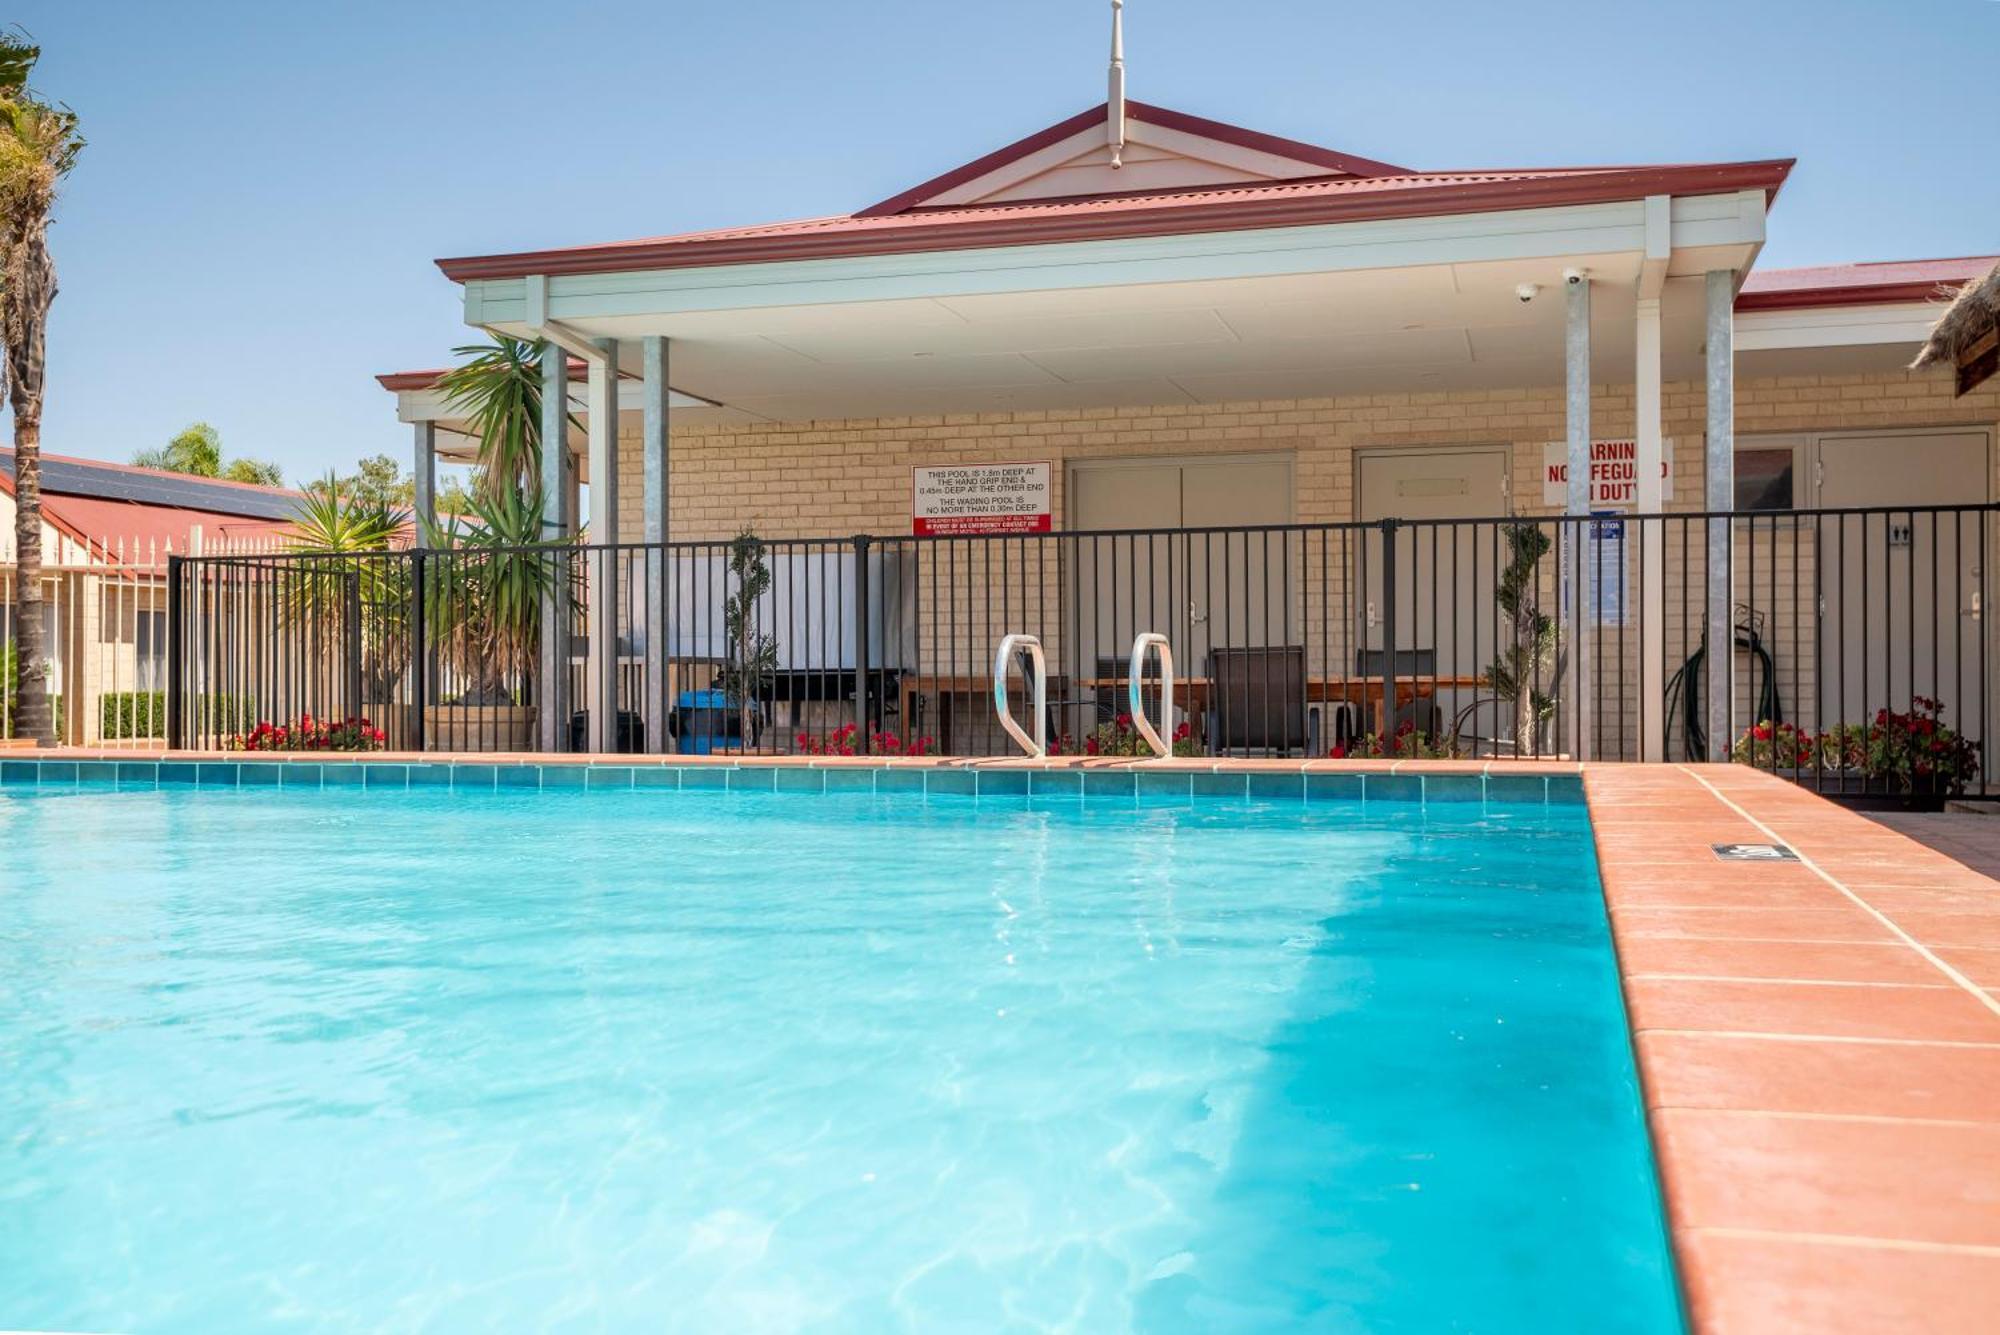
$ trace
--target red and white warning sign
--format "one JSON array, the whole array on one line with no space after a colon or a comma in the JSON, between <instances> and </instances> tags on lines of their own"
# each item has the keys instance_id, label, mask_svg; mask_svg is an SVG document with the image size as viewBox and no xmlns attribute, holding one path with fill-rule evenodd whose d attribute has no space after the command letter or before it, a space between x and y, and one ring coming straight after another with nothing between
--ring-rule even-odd
<instances>
[{"instance_id":1,"label":"red and white warning sign","mask_svg":"<svg viewBox=\"0 0 2000 1335\"><path fill-rule=\"evenodd\" d=\"M1632 509L1637 503L1637 446L1635 440L1600 440L1592 442L1589 510L1593 511L1611 509ZM1544 473L1544 504L1561 510L1567 503L1567 443L1559 441L1545 444ZM1665 439L1662 443L1662 497L1671 495L1673 441Z\"/></svg>"},{"instance_id":2,"label":"red and white warning sign","mask_svg":"<svg viewBox=\"0 0 2000 1335\"><path fill-rule=\"evenodd\" d=\"M1050 463L1040 462L913 467L913 532L918 535L1037 533L1052 531Z\"/></svg>"}]
</instances>

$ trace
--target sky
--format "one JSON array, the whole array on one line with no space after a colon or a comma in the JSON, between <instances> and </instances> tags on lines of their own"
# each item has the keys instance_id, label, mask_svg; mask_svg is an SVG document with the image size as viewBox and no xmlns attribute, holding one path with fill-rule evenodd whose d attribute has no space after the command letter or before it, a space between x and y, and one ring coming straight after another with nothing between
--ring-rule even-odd
<instances>
[{"instance_id":1,"label":"sky","mask_svg":"<svg viewBox=\"0 0 2000 1335\"><path fill-rule=\"evenodd\" d=\"M51 314L45 450L122 461L199 419L219 427L226 452L276 460L295 481L411 446L375 373L441 365L472 332L435 257L558 246L852 211L1102 101L1110 6L1105 0L778 0L558 6L449 0L157 4L156 0L15 0L9 16L45 47L36 84L78 112L88 142L50 232L62 289ZM1798 157L1772 218L1762 266L2000 253L2000 148L1993 139L1990 54L2000 48L1997 0L1805 0L1360 3L1312 0L1127 0L1128 93L1135 99L1420 169Z\"/></svg>"}]
</instances>

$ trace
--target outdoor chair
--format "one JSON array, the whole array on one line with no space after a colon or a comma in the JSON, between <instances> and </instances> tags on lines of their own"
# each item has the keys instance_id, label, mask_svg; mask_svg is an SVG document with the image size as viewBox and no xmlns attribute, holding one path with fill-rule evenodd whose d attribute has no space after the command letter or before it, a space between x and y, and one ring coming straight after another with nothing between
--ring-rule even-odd
<instances>
[{"instance_id":1,"label":"outdoor chair","mask_svg":"<svg viewBox=\"0 0 2000 1335\"><path fill-rule=\"evenodd\" d=\"M1306 702L1306 651L1302 645L1210 649L1207 666L1210 689L1206 722L1209 751L1214 754L1250 753L1318 755L1320 750L1320 723L1317 711L1309 711Z\"/></svg>"}]
</instances>

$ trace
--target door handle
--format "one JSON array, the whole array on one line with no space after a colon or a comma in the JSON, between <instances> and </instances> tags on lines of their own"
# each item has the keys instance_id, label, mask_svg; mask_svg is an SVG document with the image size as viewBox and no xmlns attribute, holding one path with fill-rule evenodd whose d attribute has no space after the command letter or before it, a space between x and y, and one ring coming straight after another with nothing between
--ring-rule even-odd
<instances>
[{"instance_id":1,"label":"door handle","mask_svg":"<svg viewBox=\"0 0 2000 1335\"><path fill-rule=\"evenodd\" d=\"M1373 600L1366 602L1366 626L1373 629L1378 623L1378 616L1377 605Z\"/></svg>"},{"instance_id":2,"label":"door handle","mask_svg":"<svg viewBox=\"0 0 2000 1335\"><path fill-rule=\"evenodd\" d=\"M1191 600L1188 605L1190 621L1194 624L1204 624L1207 619L1206 614L1201 611L1195 603Z\"/></svg>"}]
</instances>

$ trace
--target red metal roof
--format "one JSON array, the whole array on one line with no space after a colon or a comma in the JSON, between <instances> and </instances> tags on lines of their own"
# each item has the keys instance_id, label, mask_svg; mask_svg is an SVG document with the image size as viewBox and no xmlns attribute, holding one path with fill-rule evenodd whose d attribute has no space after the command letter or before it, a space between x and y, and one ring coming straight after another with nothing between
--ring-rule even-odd
<instances>
[{"instance_id":1,"label":"red metal roof","mask_svg":"<svg viewBox=\"0 0 2000 1335\"><path fill-rule=\"evenodd\" d=\"M109 560L118 558L117 543L124 541L126 561L149 558L155 545L163 557L170 544L174 552L185 552L193 529L200 528L205 538L262 539L278 537L288 525L269 516L272 500L294 501L304 495L295 489L188 476L165 471L44 452L43 464L59 466L43 474L43 516L58 532ZM67 491L59 479L75 471L158 479L180 486L195 485L214 508L203 508ZM0 458L8 466L0 471L0 491L13 496L12 448L0 448ZM243 498L243 510L229 508L232 495Z\"/></svg>"},{"instance_id":2,"label":"red metal roof","mask_svg":"<svg viewBox=\"0 0 2000 1335\"><path fill-rule=\"evenodd\" d=\"M156 544L163 555L170 543L173 552L185 552L193 529L200 528L206 540L277 539L290 529L287 523L224 513L80 496L44 494L44 514L51 522L67 528L114 557L118 542L127 542L126 559L139 557Z\"/></svg>"},{"instance_id":3,"label":"red metal roof","mask_svg":"<svg viewBox=\"0 0 2000 1335\"><path fill-rule=\"evenodd\" d=\"M440 269L454 281L921 252L932 250L1190 233L1618 201L1662 193L1710 193L1759 187L1774 196L1793 164L1789 159L1739 163L1421 172L1130 102L1127 113L1147 122L1220 139L1323 168L1325 174L1296 180L955 207L926 207L921 201L1087 128L1105 115L1100 106L857 213L548 250L438 260Z\"/></svg>"},{"instance_id":4,"label":"red metal roof","mask_svg":"<svg viewBox=\"0 0 2000 1335\"><path fill-rule=\"evenodd\" d=\"M1828 306L1880 304L1947 299L1962 284L1985 275L2000 256L1983 256L1843 264L1754 271L1746 278L1735 306L1740 311L1796 309Z\"/></svg>"},{"instance_id":5,"label":"red metal roof","mask_svg":"<svg viewBox=\"0 0 2000 1335\"><path fill-rule=\"evenodd\" d=\"M394 391L431 389L450 368L431 368L378 374L375 378L384 389ZM586 376L589 367L580 359L572 357L566 361L570 378L579 380ZM636 379L636 375L629 370L621 369L619 378L623 380Z\"/></svg>"},{"instance_id":6,"label":"red metal roof","mask_svg":"<svg viewBox=\"0 0 2000 1335\"><path fill-rule=\"evenodd\" d=\"M878 218L847 215L533 252L438 260L439 269L454 280L673 268L1214 231L1631 200L1654 194L1714 193L1757 187L1775 195L1793 161L1773 161L1638 168L1545 169L1501 172L1410 173L1393 177L1330 178L1148 194L916 210Z\"/></svg>"}]
</instances>

